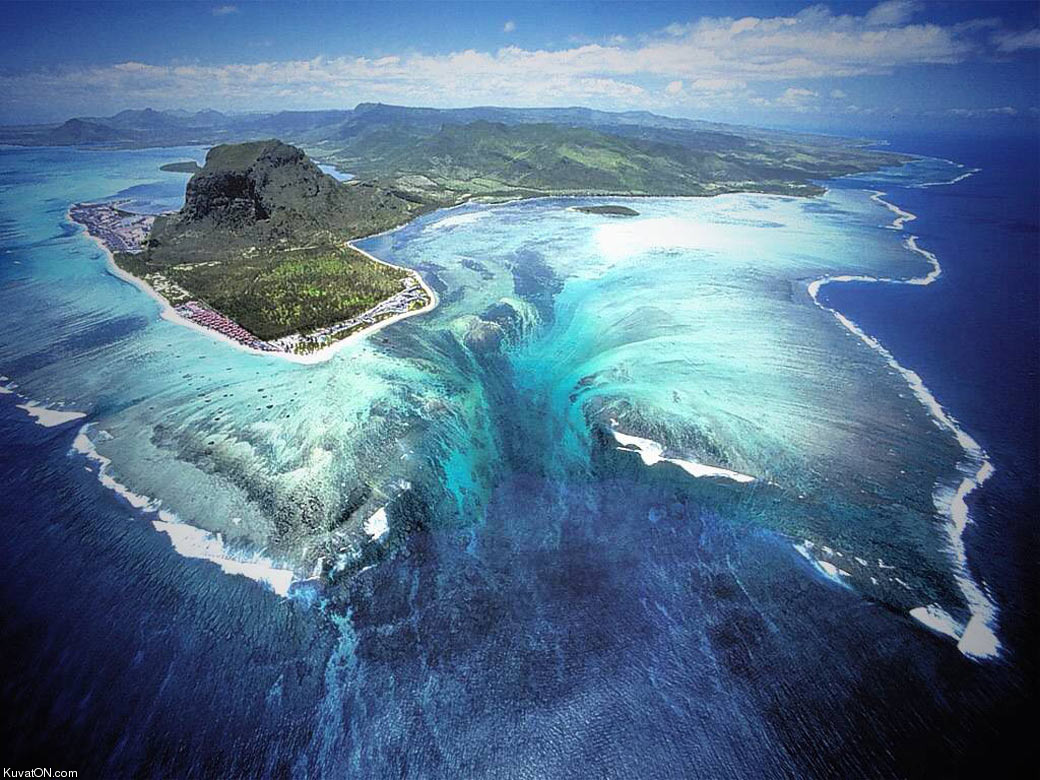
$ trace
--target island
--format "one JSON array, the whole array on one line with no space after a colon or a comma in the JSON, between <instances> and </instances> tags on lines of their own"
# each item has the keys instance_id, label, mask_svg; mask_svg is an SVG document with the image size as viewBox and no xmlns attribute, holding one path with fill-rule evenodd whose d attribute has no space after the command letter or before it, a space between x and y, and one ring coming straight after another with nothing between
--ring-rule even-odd
<instances>
[{"instance_id":1,"label":"island","mask_svg":"<svg viewBox=\"0 0 1040 780\"><path fill-rule=\"evenodd\" d=\"M160 166L160 170L166 172L196 173L202 169L194 160L188 161L168 163Z\"/></svg>"},{"instance_id":2,"label":"island","mask_svg":"<svg viewBox=\"0 0 1040 780\"><path fill-rule=\"evenodd\" d=\"M594 206L584 206L574 207L573 211L590 214L627 217L638 216L639 212L629 207L618 205L598 205Z\"/></svg>"}]
</instances>

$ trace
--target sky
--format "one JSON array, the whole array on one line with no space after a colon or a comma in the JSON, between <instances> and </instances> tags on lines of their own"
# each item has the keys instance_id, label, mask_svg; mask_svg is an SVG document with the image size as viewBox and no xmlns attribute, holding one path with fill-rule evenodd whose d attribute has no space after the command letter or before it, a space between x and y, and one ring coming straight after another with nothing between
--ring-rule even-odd
<instances>
[{"instance_id":1,"label":"sky","mask_svg":"<svg viewBox=\"0 0 1040 780\"><path fill-rule=\"evenodd\" d=\"M237 2L75 3L0 2L0 123L58 122L73 116L104 116L129 108L247 111L344 108L371 101L420 106L586 106L608 110L648 110L671 116L840 132L876 127L1013 128L1035 132L1040 114L1040 3L894 1L819 3L748 0L701 2L631 2L277 3Z\"/></svg>"}]
</instances>

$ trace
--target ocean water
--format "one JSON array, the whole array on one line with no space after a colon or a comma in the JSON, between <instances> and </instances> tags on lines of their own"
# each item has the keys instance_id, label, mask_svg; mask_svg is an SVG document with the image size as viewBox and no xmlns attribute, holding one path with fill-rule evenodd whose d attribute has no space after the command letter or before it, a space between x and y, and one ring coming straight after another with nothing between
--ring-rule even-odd
<instances>
[{"instance_id":1,"label":"ocean water","mask_svg":"<svg viewBox=\"0 0 1040 780\"><path fill-rule=\"evenodd\" d=\"M1036 150L972 160L934 139L906 139L900 148L931 156L901 169L831 183L827 196L811 200L763 196L620 200L641 213L628 220L578 213L571 198L451 209L360 244L375 255L419 270L440 295L439 308L348 344L328 362L311 367L246 353L162 319L157 303L107 271L105 254L64 217L70 202L120 197L153 211L177 207L187 175L158 172L161 163L202 156L200 148L135 151L0 150L0 375L4 522L5 755L111 776L206 774L457 777L908 776L963 769L995 748L1021 750L1010 729L1032 686L1029 557L1035 553ZM832 283L813 290L812 281L841 275L927 280L936 268L910 237L942 265L931 284ZM970 492L960 517L956 497L968 479ZM918 217L893 230L900 208Z\"/></svg>"}]
</instances>

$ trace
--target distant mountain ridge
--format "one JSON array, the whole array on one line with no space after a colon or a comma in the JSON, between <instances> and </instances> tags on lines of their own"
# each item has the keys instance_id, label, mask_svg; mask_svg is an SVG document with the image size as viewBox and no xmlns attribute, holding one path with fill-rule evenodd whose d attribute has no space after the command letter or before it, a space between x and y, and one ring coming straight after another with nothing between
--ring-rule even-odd
<instances>
[{"instance_id":1,"label":"distant mountain ridge","mask_svg":"<svg viewBox=\"0 0 1040 780\"><path fill-rule=\"evenodd\" d=\"M64 145L107 144L124 142L129 140L129 136L110 125L86 119L70 119L61 125L48 131L41 137L46 141L46 145Z\"/></svg>"},{"instance_id":2,"label":"distant mountain ridge","mask_svg":"<svg viewBox=\"0 0 1040 780\"><path fill-rule=\"evenodd\" d=\"M431 207L455 204L472 198L499 199L545 195L708 195L741 190L806 196L822 191L815 181L900 163L906 158L865 149L862 141L767 130L661 116L645 111L609 112L579 107L547 108L506 108L489 106L443 109L362 103L352 109L229 114L211 110L196 111L125 110L113 116L72 119L59 126L0 128L0 143L35 145L91 145L105 148L242 143L277 137L302 148L310 155L411 202Z\"/></svg>"},{"instance_id":3,"label":"distant mountain ridge","mask_svg":"<svg viewBox=\"0 0 1040 780\"><path fill-rule=\"evenodd\" d=\"M352 109L311 110L226 114L210 109L191 112L181 110L129 109L109 117L78 117L68 121L88 122L108 131L133 131L113 134L113 142L134 146L170 146L184 133L211 133L210 142L215 143L222 137L243 136L237 140L253 140L292 132L333 138L356 136L358 129L401 124L415 129L437 130L442 124L465 124L480 120L508 124L551 124L603 128L639 127L649 129L683 131L715 131L743 137L812 138L818 143L849 143L829 136L817 136L658 115L647 111L610 112L580 107L550 108L510 108L487 106L452 109L410 107L379 103L359 103ZM49 134L61 125L43 124L39 125L0 126L0 142L24 145L45 145Z\"/></svg>"}]
</instances>

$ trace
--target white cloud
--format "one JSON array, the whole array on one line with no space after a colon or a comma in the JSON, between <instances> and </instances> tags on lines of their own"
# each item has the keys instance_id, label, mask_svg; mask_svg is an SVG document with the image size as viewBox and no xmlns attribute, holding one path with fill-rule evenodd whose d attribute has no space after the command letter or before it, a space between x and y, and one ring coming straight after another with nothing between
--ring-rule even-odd
<instances>
[{"instance_id":1,"label":"white cloud","mask_svg":"<svg viewBox=\"0 0 1040 780\"><path fill-rule=\"evenodd\" d=\"M819 93L810 89L793 87L787 89L774 101L776 105L789 107L799 109L806 109L818 99Z\"/></svg>"},{"instance_id":2,"label":"white cloud","mask_svg":"<svg viewBox=\"0 0 1040 780\"><path fill-rule=\"evenodd\" d=\"M597 105L620 104L647 105L645 88L628 80L581 67L544 68L540 53L511 48L492 54L469 50L441 56L413 55L376 58L350 57L215 66L205 65L153 65L136 61L78 70L40 72L22 76L0 75L0 101L37 104L42 93L52 102L66 102L86 90L92 99L73 111L95 113L99 96L111 96L122 104L162 107L191 105L224 107L228 109L271 108L347 107L364 100L462 106L475 103L569 105L576 101Z\"/></svg>"},{"instance_id":3,"label":"white cloud","mask_svg":"<svg viewBox=\"0 0 1040 780\"><path fill-rule=\"evenodd\" d=\"M1008 53L1028 49L1040 48L1040 28L1023 31L1014 31L998 32L993 36L993 40L1000 52Z\"/></svg>"},{"instance_id":4,"label":"white cloud","mask_svg":"<svg viewBox=\"0 0 1040 780\"><path fill-rule=\"evenodd\" d=\"M697 79L691 83L691 89L708 92L725 92L741 90L746 87L746 82L740 80L724 78L711 78L709 79Z\"/></svg>"},{"instance_id":5,"label":"white cloud","mask_svg":"<svg viewBox=\"0 0 1040 780\"><path fill-rule=\"evenodd\" d=\"M761 20L754 17L746 17L734 22L730 27L730 32L736 35L750 30L754 30L760 24Z\"/></svg>"},{"instance_id":6,"label":"white cloud","mask_svg":"<svg viewBox=\"0 0 1040 780\"><path fill-rule=\"evenodd\" d=\"M748 101L751 105L765 109L782 109L802 113L818 110L819 93L813 90L802 87L791 87L786 89L775 98L771 99L755 95L749 96Z\"/></svg>"},{"instance_id":7,"label":"white cloud","mask_svg":"<svg viewBox=\"0 0 1040 780\"><path fill-rule=\"evenodd\" d=\"M865 16L866 23L871 26L890 26L903 24L909 21L920 8L920 4L914 0L887 0L873 7Z\"/></svg>"},{"instance_id":8,"label":"white cloud","mask_svg":"<svg viewBox=\"0 0 1040 780\"><path fill-rule=\"evenodd\" d=\"M844 107L844 113L853 115L897 117L903 114L902 108L898 106L893 106L879 107L875 106L869 107L864 107L853 104L849 104Z\"/></svg>"},{"instance_id":9,"label":"white cloud","mask_svg":"<svg viewBox=\"0 0 1040 780\"><path fill-rule=\"evenodd\" d=\"M212 8L211 13L215 16L224 16L237 13L239 10L237 6L233 5L223 5Z\"/></svg>"},{"instance_id":10,"label":"white cloud","mask_svg":"<svg viewBox=\"0 0 1040 780\"><path fill-rule=\"evenodd\" d=\"M981 108L952 108L945 111L946 115L959 118L976 119L1007 117L1014 117L1018 115L1018 110L1010 106L1001 106L1003 107Z\"/></svg>"},{"instance_id":11,"label":"white cloud","mask_svg":"<svg viewBox=\"0 0 1040 780\"><path fill-rule=\"evenodd\" d=\"M819 96L819 92L804 88L787 88L783 94L783 98L790 100L803 100L809 98L814 98Z\"/></svg>"},{"instance_id":12,"label":"white cloud","mask_svg":"<svg viewBox=\"0 0 1040 780\"><path fill-rule=\"evenodd\" d=\"M835 14L825 6L811 6L790 16L729 18L709 17L673 25L635 42L619 36L552 50L507 46L495 51L466 50L440 54L405 52L379 58L348 56L224 65L164 65L132 62L76 69L0 73L0 102L12 113L18 106L61 105L73 113L96 113L97 104L173 106L216 106L228 109L342 107L368 100L447 106L490 102L503 105L568 105L580 102L603 108L650 108L673 105L680 99L692 107L750 102L770 109L804 111L816 105L820 96L810 88L812 80L888 74L917 64L955 64L994 50L1011 51L1037 44L1037 32L1002 33L991 19L950 25L912 22L915 3L890 0L861 15ZM235 6L218 6L213 13L232 13ZM505 33L517 29L511 19L502 26ZM776 98L754 95L749 84Z\"/></svg>"}]
</instances>

